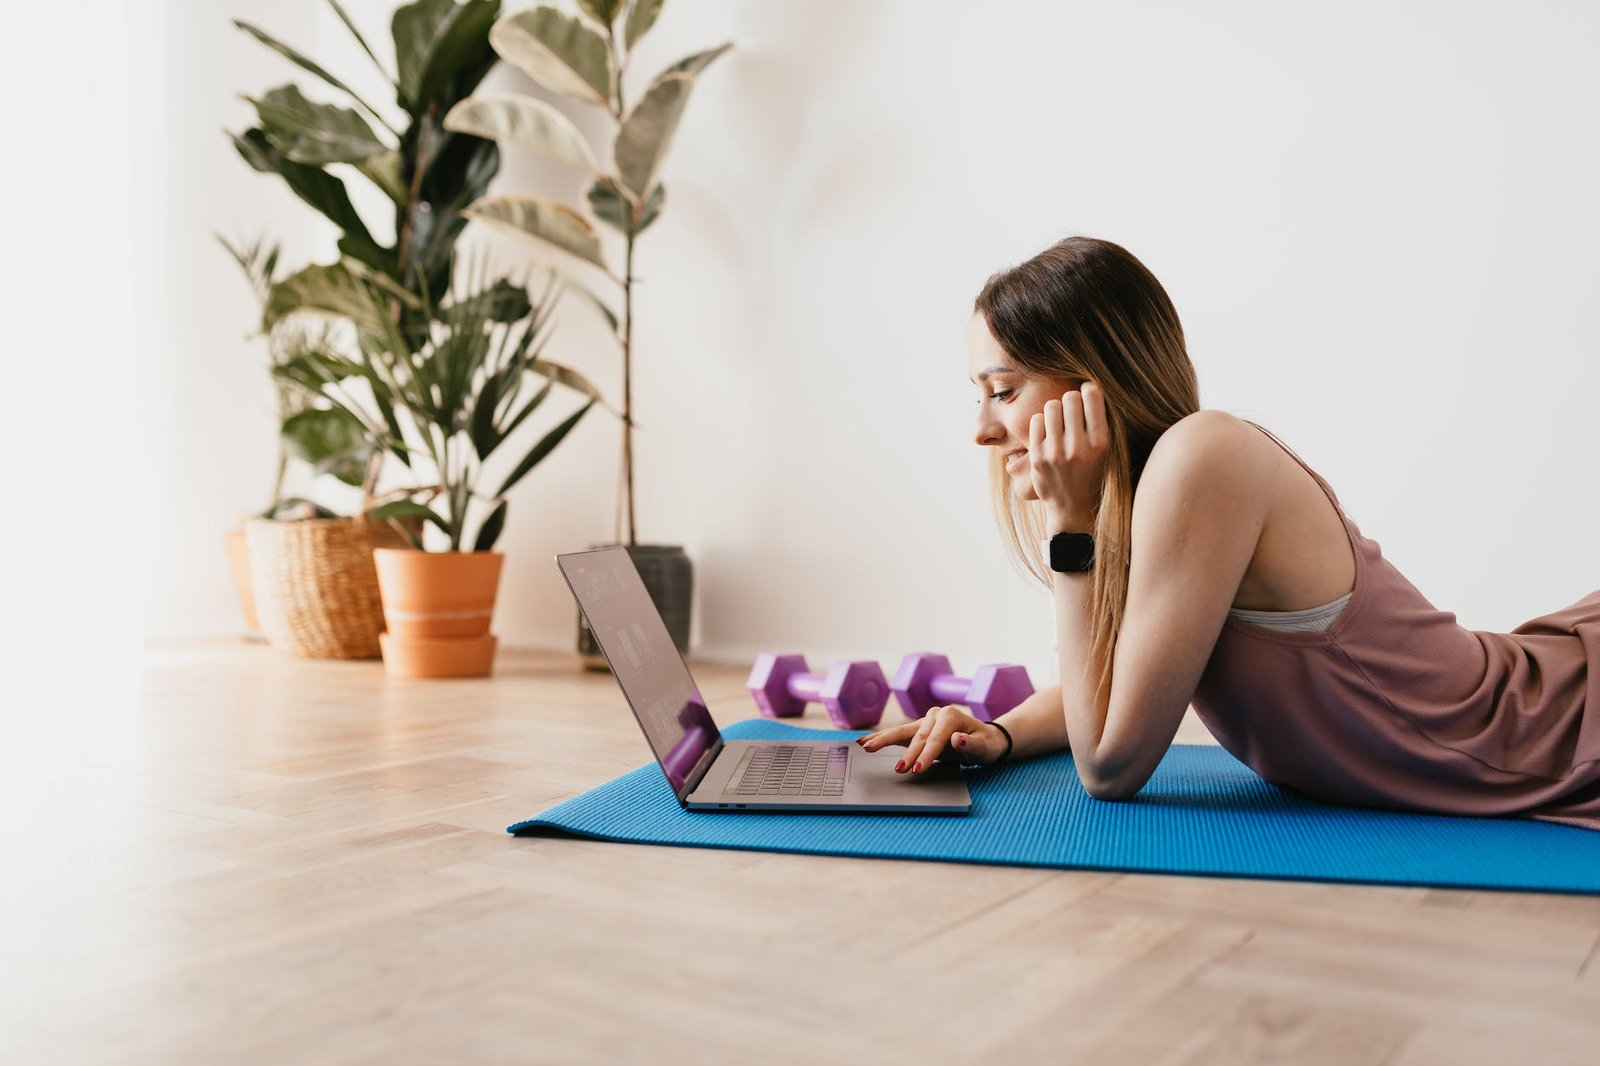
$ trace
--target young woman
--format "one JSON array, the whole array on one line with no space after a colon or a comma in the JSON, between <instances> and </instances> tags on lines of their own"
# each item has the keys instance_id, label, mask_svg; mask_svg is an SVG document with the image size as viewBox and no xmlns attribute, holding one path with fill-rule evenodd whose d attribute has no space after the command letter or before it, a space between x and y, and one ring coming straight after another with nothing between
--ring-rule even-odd
<instances>
[{"instance_id":1,"label":"young woman","mask_svg":"<svg viewBox=\"0 0 1600 1066\"><path fill-rule=\"evenodd\" d=\"M1600 591L1505 634L1469 631L1427 601L1356 527L1325 482L1266 430L1220 411L1202 409L1177 314L1159 282L1135 257L1114 243L1073 237L990 279L978 296L968 335L971 376L980 393L975 442L989 450L997 513L1014 555L1053 590L1062 680L989 725L953 705L860 739L866 749L905 744L902 772L920 774L942 756L985 764L1071 748L1081 785L1099 800L1128 799L1150 778L1190 704L1220 744L1268 781L1332 801L1468 815L1522 815L1600 829Z\"/></svg>"}]
</instances>

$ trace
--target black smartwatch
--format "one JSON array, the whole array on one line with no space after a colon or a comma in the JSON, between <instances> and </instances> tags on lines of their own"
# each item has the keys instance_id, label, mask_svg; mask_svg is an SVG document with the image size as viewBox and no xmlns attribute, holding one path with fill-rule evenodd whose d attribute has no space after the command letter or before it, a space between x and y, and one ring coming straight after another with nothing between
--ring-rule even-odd
<instances>
[{"instance_id":1,"label":"black smartwatch","mask_svg":"<svg viewBox=\"0 0 1600 1066\"><path fill-rule=\"evenodd\" d=\"M1095 553L1093 536L1087 533L1065 532L1056 534L1046 542L1046 553L1051 571L1063 573L1080 573L1091 572L1094 568Z\"/></svg>"}]
</instances>

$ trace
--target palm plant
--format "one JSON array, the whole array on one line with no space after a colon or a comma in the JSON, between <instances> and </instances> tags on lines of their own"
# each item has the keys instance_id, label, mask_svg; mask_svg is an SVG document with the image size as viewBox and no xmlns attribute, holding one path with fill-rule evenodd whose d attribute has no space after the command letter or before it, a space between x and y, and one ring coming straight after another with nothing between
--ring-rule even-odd
<instances>
[{"instance_id":1,"label":"palm plant","mask_svg":"<svg viewBox=\"0 0 1600 1066\"><path fill-rule=\"evenodd\" d=\"M530 300L524 288L506 283L486 286L481 261L444 305L421 305L425 331L410 330L378 312L387 290L371 282L364 283L350 296L353 311L366 325L358 334L358 358L348 359L330 351L304 354L277 367L279 377L327 397L338 410L362 427L364 439L400 457L417 482L384 494L369 512L371 518L391 521L417 549L423 546L419 519L443 533L450 551L491 551L505 526L508 493L567 436L598 399L598 392L581 374L542 358L560 285L549 278L537 299ZM551 394L556 383L587 397L587 402L533 442L495 481L488 478L487 467L503 465L493 459Z\"/></svg>"},{"instance_id":2,"label":"palm plant","mask_svg":"<svg viewBox=\"0 0 1600 1066\"><path fill-rule=\"evenodd\" d=\"M329 474L345 484L362 487L369 497L376 474L375 449L357 419L315 394L274 373L277 415L279 424L277 470L269 505L261 512L261 517L272 519L302 516L332 518L335 512L312 500L283 494L291 460L303 462L316 474ZM260 239L237 243L219 234L216 238L238 264L264 309L277 278L280 247ZM297 319L278 322L266 335L269 358L274 369L328 347L331 338L326 324L308 324Z\"/></svg>"},{"instance_id":3,"label":"palm plant","mask_svg":"<svg viewBox=\"0 0 1600 1066\"><path fill-rule=\"evenodd\" d=\"M585 196L588 212L538 195L481 197L466 207L462 215L534 240L597 270L621 291L621 313L571 278L567 283L596 307L607 321L622 353L622 460L618 525L626 518L626 544L636 545L633 482L633 421L632 392L634 249L638 237L660 216L666 191L656 178L696 79L731 43L691 55L660 72L630 109L624 95L626 75L635 46L657 22L665 0L577 0L583 18L543 5L501 17L489 32L490 44L499 55L545 88L607 115L612 130L609 165L603 164L571 117L541 100L520 94L480 93L455 105L442 120L445 130L522 144L593 177ZM596 220L622 235L624 248L622 272L612 270L602 250Z\"/></svg>"}]
</instances>

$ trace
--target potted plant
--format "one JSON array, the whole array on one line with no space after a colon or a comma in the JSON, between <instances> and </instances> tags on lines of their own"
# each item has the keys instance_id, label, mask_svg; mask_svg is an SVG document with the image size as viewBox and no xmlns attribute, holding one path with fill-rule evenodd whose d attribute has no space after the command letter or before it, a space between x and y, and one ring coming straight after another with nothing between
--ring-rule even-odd
<instances>
[{"instance_id":1,"label":"potted plant","mask_svg":"<svg viewBox=\"0 0 1600 1066\"><path fill-rule=\"evenodd\" d=\"M499 18L490 32L490 43L499 55L544 88L605 116L609 133L609 163L605 163L572 119L560 109L528 95L483 92L455 105L444 118L445 129L521 144L590 176L585 208L534 195L480 197L462 212L467 217L530 239L580 263L611 283L621 300L621 312L577 282L569 282L606 318L622 354L621 463L617 536L634 560L680 651L687 651L691 622L692 566L681 546L640 544L636 533L633 482L634 425L632 400L634 256L636 240L660 216L666 193L657 176L695 82L708 65L732 46L726 44L685 57L656 76L630 109L625 98L626 76L634 48L660 17L664 0L579 0L580 18L545 4ZM596 222L621 235L623 270L613 270L602 248ZM604 668L604 663L579 613L579 648L587 665Z\"/></svg>"},{"instance_id":2,"label":"potted plant","mask_svg":"<svg viewBox=\"0 0 1600 1066\"><path fill-rule=\"evenodd\" d=\"M316 395L274 375L278 436L276 475L268 505L253 516L269 520L336 519L338 513L310 498L286 493L291 466L302 463L312 475L325 475L351 486L364 487L376 473L372 445L365 439L361 425L344 412L318 400ZM238 264L264 309L276 280L280 248L259 238L246 243L231 241L219 234L216 238ZM245 529L242 522L224 533L224 544L250 639L264 639L257 610ZM284 321L265 334L271 366L278 366L327 343L326 332L301 321Z\"/></svg>"},{"instance_id":3,"label":"potted plant","mask_svg":"<svg viewBox=\"0 0 1600 1066\"><path fill-rule=\"evenodd\" d=\"M506 524L509 492L564 439L597 401L598 393L582 375L541 356L560 286L552 279L536 300L505 278L486 285L480 263L461 290L440 307L426 306L426 330L409 330L382 317L360 335L358 361L327 355L291 360L279 368L280 375L319 392L363 426L368 438L386 450L406 455L406 469L420 481L389 492L369 513L372 518L396 523L410 542L406 549L377 549L375 559L387 629L379 638L387 671L405 677L483 676L490 672L497 641L490 631L503 555L493 549ZM523 449L509 445L558 384L587 398L585 403ZM372 307L379 307L380 290L372 289ZM442 550L425 551L430 536ZM407 530L402 519L420 523Z\"/></svg>"},{"instance_id":4,"label":"potted plant","mask_svg":"<svg viewBox=\"0 0 1600 1066\"><path fill-rule=\"evenodd\" d=\"M386 70L337 0L328 3L394 90L396 109L380 110L319 64L254 25L236 20L235 25L337 93L353 107L313 100L293 82L248 99L256 111L257 125L230 137L240 156L256 171L278 176L301 200L337 226L339 259L276 275L277 256L259 256L254 266L266 267L261 329L273 342L290 337L290 349L274 356L275 365L352 348L354 337L388 323L412 336L427 331L428 294L448 290L455 242L467 222L460 210L483 194L498 168L499 152L493 141L443 130L439 118L470 93L497 60L487 35L500 11L499 0L417 0L396 9L392 22L396 70ZM313 656L376 657L383 622L371 553L375 546L406 543L389 523L371 521L365 513L386 452L372 447L373 437L318 392L298 394L292 374L278 379L300 396L283 407L283 447L365 489L357 515L342 519L323 509L276 500L265 515L246 523L250 570L262 626L274 647ZM352 202L344 177L351 171L380 190L391 217L371 228ZM395 447L387 455L403 464L406 454Z\"/></svg>"}]
</instances>

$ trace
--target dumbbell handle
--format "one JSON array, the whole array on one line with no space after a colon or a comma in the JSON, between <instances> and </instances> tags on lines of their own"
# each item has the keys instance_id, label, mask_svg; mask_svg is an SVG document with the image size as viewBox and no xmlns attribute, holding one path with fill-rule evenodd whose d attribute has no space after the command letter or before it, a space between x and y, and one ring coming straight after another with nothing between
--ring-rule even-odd
<instances>
[{"instance_id":1,"label":"dumbbell handle","mask_svg":"<svg viewBox=\"0 0 1600 1066\"><path fill-rule=\"evenodd\" d=\"M939 674L930 679L929 691L933 696L947 703L965 704L971 690L972 679L949 674Z\"/></svg>"},{"instance_id":2,"label":"dumbbell handle","mask_svg":"<svg viewBox=\"0 0 1600 1066\"><path fill-rule=\"evenodd\" d=\"M790 694L796 698L811 702L821 702L823 685L826 680L826 674L797 673L787 678L787 688Z\"/></svg>"}]
</instances>

